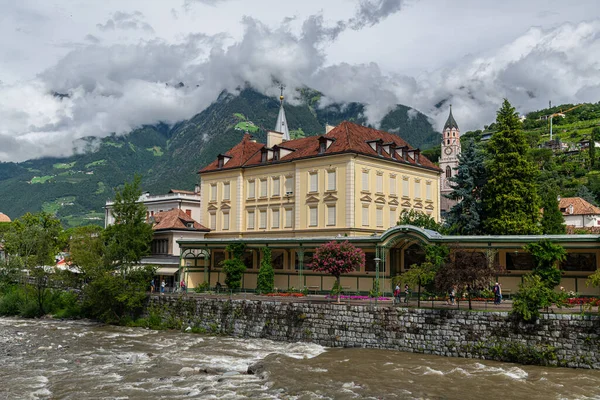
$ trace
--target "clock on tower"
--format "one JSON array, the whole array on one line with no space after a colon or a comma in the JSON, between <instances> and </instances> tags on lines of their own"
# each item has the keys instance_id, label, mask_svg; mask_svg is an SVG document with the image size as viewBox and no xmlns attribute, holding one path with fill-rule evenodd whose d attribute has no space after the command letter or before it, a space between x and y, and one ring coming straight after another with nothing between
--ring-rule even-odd
<instances>
[{"instance_id":1,"label":"clock on tower","mask_svg":"<svg viewBox=\"0 0 600 400\"><path fill-rule=\"evenodd\" d=\"M451 155L453 151L451 147L446 147L444 151L446 155Z\"/></svg>"}]
</instances>

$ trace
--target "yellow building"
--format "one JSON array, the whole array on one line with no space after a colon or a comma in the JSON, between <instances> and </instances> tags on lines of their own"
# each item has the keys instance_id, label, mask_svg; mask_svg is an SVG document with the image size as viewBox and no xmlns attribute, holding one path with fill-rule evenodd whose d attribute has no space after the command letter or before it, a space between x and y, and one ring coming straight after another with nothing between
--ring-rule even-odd
<instances>
[{"instance_id":1,"label":"yellow building","mask_svg":"<svg viewBox=\"0 0 600 400\"><path fill-rule=\"evenodd\" d=\"M396 224L401 210L418 210L439 220L439 185L440 169L396 135L348 122L344 122L323 135L287 141L283 141L283 133L268 131L267 144L256 143L247 133L241 142L200 171L203 197L201 218L199 222L211 230L207 238L350 236L370 235L382 232Z\"/></svg>"}]
</instances>

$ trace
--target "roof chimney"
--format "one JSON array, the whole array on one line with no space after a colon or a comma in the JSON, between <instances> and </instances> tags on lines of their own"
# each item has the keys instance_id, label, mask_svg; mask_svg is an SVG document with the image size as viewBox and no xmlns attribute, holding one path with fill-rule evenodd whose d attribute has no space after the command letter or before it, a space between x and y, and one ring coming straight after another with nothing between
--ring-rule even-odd
<instances>
[{"instance_id":1,"label":"roof chimney","mask_svg":"<svg viewBox=\"0 0 600 400\"><path fill-rule=\"evenodd\" d=\"M273 146L281 144L283 141L284 134L283 133L269 130L268 132L267 130L267 146L268 148L272 148Z\"/></svg>"},{"instance_id":2,"label":"roof chimney","mask_svg":"<svg viewBox=\"0 0 600 400\"><path fill-rule=\"evenodd\" d=\"M196 184L194 188L194 193L198 194L199 192L200 194L200 185L198 184Z\"/></svg>"}]
</instances>

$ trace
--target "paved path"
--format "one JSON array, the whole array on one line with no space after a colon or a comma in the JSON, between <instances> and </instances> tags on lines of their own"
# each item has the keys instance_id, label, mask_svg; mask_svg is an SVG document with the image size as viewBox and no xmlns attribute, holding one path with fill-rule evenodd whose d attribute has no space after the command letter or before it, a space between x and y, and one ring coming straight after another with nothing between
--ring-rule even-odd
<instances>
[{"instance_id":1,"label":"paved path","mask_svg":"<svg viewBox=\"0 0 600 400\"><path fill-rule=\"evenodd\" d=\"M236 293L232 294L226 293L219 294L209 293L198 294L198 293L189 292L184 296L193 297L220 298L229 298L241 300L257 300L266 301L289 302L330 303L335 303L335 298L328 298L324 295L310 295L299 297L273 296L267 296L257 295L253 293ZM479 311L502 311L509 312L512 308L512 300L504 300L501 304L497 305L490 301L472 301L472 309ZM468 301L459 301L454 305L449 305L444 301L438 301L422 300L419 308L452 309L468 310ZM583 310L579 305L568 308L563 308L551 307L548 312L555 313L579 313ZM342 304L359 305L368 305L375 306L375 302L373 299L365 300L342 299ZM380 300L376 303L378 307L405 307L406 303L403 302L398 305L394 304L390 296L388 300ZM415 308L419 305L416 299L411 299L408 304L408 308ZM583 311L595 313L600 312L597 307L587 311L584 306ZM168 293L164 296L180 296L183 294L177 293ZM160 294L154 293L154 297Z\"/></svg>"}]
</instances>

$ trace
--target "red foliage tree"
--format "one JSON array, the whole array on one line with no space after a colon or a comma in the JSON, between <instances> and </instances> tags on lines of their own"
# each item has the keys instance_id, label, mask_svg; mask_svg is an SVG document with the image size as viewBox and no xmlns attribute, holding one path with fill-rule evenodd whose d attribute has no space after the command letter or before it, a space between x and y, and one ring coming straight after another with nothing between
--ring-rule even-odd
<instances>
[{"instance_id":1,"label":"red foliage tree","mask_svg":"<svg viewBox=\"0 0 600 400\"><path fill-rule=\"evenodd\" d=\"M331 241L317 248L314 254L312 261L308 266L311 270L321 272L326 272L332 275L336 278L336 284L339 289L340 286L340 275L359 269L365 264L365 255L362 250L354 246L347 241L341 242L335 241ZM337 298L338 304L340 300L340 293L338 289Z\"/></svg>"}]
</instances>

